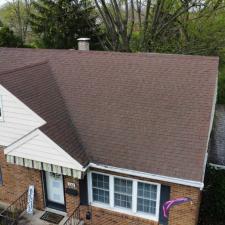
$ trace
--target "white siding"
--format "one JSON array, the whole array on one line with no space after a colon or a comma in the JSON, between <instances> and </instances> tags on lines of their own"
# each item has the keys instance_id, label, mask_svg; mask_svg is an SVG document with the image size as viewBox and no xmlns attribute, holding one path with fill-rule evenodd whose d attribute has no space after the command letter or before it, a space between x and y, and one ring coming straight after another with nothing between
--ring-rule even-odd
<instances>
[{"instance_id":1,"label":"white siding","mask_svg":"<svg viewBox=\"0 0 225 225\"><path fill-rule=\"evenodd\" d=\"M24 159L28 159L41 162L55 165L69 168L82 171L83 169L82 165L74 159L67 153L49 138L42 132L41 131L37 129L12 145L6 148L4 151L6 155L24 158Z\"/></svg>"},{"instance_id":2,"label":"white siding","mask_svg":"<svg viewBox=\"0 0 225 225\"><path fill-rule=\"evenodd\" d=\"M7 90L1 85L0 86L0 94L2 102L1 101L2 104L3 120L0 120L0 145L4 146L8 146L32 131L37 128L45 124L46 122L30 109L11 93Z\"/></svg>"}]
</instances>

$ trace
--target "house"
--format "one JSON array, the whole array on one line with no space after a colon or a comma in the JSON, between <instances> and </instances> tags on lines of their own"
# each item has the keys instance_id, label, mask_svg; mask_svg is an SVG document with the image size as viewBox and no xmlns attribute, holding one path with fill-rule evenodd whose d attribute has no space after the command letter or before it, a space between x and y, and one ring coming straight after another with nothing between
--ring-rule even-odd
<instances>
[{"instance_id":1,"label":"house","mask_svg":"<svg viewBox=\"0 0 225 225\"><path fill-rule=\"evenodd\" d=\"M33 184L35 189L35 208L42 210L49 208L64 211L71 215L79 206L81 218L86 224L111 225L146 224L193 225L197 223L199 206L207 157L208 142L213 120L216 97L218 58L212 57L138 53L123 53L88 51L5 48L0 48L0 132L0 163L1 169L0 202L11 203ZM188 197L192 199L192 204L188 203L171 208L168 220L163 217L162 206L164 202L178 197ZM85 50L85 41L81 44Z\"/></svg>"}]
</instances>

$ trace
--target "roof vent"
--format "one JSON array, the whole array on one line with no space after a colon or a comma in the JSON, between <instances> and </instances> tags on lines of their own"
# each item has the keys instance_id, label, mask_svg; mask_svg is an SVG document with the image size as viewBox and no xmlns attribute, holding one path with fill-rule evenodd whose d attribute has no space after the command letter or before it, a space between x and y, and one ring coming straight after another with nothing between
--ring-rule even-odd
<instances>
[{"instance_id":1,"label":"roof vent","mask_svg":"<svg viewBox=\"0 0 225 225\"><path fill-rule=\"evenodd\" d=\"M78 50L85 51L89 51L90 49L89 44L90 38L81 38L77 39L78 41Z\"/></svg>"}]
</instances>

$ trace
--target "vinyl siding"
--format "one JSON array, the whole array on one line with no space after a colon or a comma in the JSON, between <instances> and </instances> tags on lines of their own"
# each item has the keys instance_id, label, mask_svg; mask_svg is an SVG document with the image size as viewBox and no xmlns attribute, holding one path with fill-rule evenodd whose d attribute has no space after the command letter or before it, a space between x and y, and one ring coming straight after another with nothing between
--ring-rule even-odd
<instances>
[{"instance_id":1,"label":"vinyl siding","mask_svg":"<svg viewBox=\"0 0 225 225\"><path fill-rule=\"evenodd\" d=\"M5 146L7 146L11 144L21 138L35 129L45 124L45 121L42 119L34 112L30 109L17 98L3 87L4 86L0 85L0 94L2 101L2 106L3 118L0 122L0 145Z\"/></svg>"},{"instance_id":2,"label":"vinyl siding","mask_svg":"<svg viewBox=\"0 0 225 225\"><path fill-rule=\"evenodd\" d=\"M74 159L67 153L49 138L42 132L39 130L35 130L35 131L31 133L25 137L14 144L10 146L4 150L5 154L18 157L32 160L46 163L78 170L82 170L82 166Z\"/></svg>"}]
</instances>

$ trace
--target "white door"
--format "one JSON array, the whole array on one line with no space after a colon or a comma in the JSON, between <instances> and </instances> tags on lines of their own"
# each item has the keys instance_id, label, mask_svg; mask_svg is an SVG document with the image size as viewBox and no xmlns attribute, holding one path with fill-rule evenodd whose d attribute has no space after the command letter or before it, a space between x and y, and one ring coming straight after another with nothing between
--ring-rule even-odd
<instances>
[{"instance_id":1,"label":"white door","mask_svg":"<svg viewBox=\"0 0 225 225\"><path fill-rule=\"evenodd\" d=\"M64 190L63 179L62 175L60 175L52 173L47 172L45 173L46 179L47 198L48 202L50 202L64 205L65 201L64 200Z\"/></svg>"}]
</instances>

